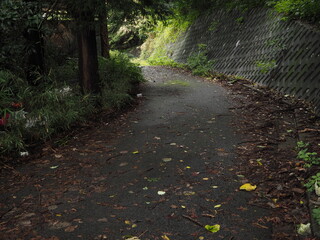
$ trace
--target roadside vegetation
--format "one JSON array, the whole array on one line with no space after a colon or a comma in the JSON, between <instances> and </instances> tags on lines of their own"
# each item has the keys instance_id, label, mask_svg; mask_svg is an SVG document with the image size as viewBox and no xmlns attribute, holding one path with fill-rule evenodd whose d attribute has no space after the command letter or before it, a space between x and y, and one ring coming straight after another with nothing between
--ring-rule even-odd
<instances>
[{"instance_id":1,"label":"roadside vegetation","mask_svg":"<svg viewBox=\"0 0 320 240\"><path fill-rule=\"evenodd\" d=\"M164 22L160 20L149 34L148 38L141 48L142 52L140 58L146 65L146 62L151 65L166 65L176 67L186 67L195 72L201 71L204 75L208 75L207 71L195 69L196 65L206 68L213 63L204 66L202 62L206 57L206 51L203 47L191 56L187 65L182 65L173 61L170 57L172 54L170 51L170 44L175 42L183 32L184 33L200 14L206 14L216 10L221 10L230 11L234 10L242 12L245 12L258 7L268 7L283 15L282 20L296 19L310 23L316 26L320 26L320 5L318 1L310 0L276 0L272 1L268 0L204 0L197 1L193 0L185 1L177 1L172 4L172 10L174 13L174 17ZM267 63L259 62L258 65L262 72L268 71L274 64L273 62ZM209 30L213 32L219 23L214 22ZM244 20L241 16L237 21L240 23Z\"/></svg>"},{"instance_id":2,"label":"roadside vegetation","mask_svg":"<svg viewBox=\"0 0 320 240\"><path fill-rule=\"evenodd\" d=\"M140 44L153 20L166 13L167 9L163 7L163 1L149 5L144 0L138 3L128 0L119 2L115 1L83 1L36 1L5 0L0 2L0 155L5 157L12 156L28 156L30 147L38 145L71 128L87 121L94 119L103 111L109 112L123 108L133 100L137 86L143 79L140 68L129 59L125 54L118 51L134 44ZM100 29L99 33L101 44L96 41L96 29ZM126 22L125 26L121 23Z\"/></svg>"}]
</instances>

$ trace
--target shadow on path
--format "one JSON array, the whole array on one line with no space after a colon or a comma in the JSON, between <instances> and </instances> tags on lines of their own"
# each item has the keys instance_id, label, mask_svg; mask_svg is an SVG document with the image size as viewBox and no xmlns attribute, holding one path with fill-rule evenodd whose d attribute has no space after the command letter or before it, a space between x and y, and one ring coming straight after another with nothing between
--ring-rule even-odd
<instances>
[{"instance_id":1,"label":"shadow on path","mask_svg":"<svg viewBox=\"0 0 320 240\"><path fill-rule=\"evenodd\" d=\"M271 239L271 226L260 221L268 212L247 204L251 193L239 191L240 179L235 174L235 160L234 147L242 139L235 134L231 124L234 116L228 109L233 106L226 90L222 87L170 69L158 67L144 67L143 71L147 81L143 93L145 100L135 111L127 114L117 123L108 124L80 135L65 147L23 166L14 175L1 177L2 182L8 187L1 187L1 212L0 231L5 234L0 239L102 239L119 240L131 237L143 240L149 240L240 239ZM203 226L219 224L221 228L217 233L208 232Z\"/></svg>"}]
</instances>

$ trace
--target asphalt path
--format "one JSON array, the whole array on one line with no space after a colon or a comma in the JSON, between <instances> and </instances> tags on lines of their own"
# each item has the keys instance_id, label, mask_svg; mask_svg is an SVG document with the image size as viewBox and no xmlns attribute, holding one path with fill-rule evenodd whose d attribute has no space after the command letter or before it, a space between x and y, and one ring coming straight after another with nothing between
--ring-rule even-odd
<instances>
[{"instance_id":1,"label":"asphalt path","mask_svg":"<svg viewBox=\"0 0 320 240\"><path fill-rule=\"evenodd\" d=\"M2 196L2 203L10 203L12 207L3 217L2 229L7 237L1 239L34 239L102 239L119 240L123 239L160 240L232 239L239 240L272 239L272 228L263 218L269 213L248 203L253 192L240 191L239 187L243 184L241 176L237 176L237 160L234 147L242 140L232 126L235 116L230 110L234 104L226 89L218 85L176 70L160 67L143 67L143 72L147 81L143 86L142 95L144 99L137 109L124 116L121 124L106 124L81 136L62 149L36 160L19 170L25 179L19 179L20 187L11 180L12 190Z\"/></svg>"}]
</instances>

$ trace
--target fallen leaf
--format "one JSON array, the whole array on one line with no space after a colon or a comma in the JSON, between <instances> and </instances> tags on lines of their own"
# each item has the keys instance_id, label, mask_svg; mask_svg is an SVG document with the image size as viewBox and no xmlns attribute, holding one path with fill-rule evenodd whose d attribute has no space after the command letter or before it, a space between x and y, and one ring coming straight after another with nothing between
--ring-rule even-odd
<instances>
[{"instance_id":1,"label":"fallen leaf","mask_svg":"<svg viewBox=\"0 0 320 240\"><path fill-rule=\"evenodd\" d=\"M292 191L296 193L303 194L305 193L305 190L300 188L292 188Z\"/></svg>"},{"instance_id":2,"label":"fallen leaf","mask_svg":"<svg viewBox=\"0 0 320 240\"><path fill-rule=\"evenodd\" d=\"M250 191L254 191L257 187L256 185L252 185L249 183L245 183L247 184L243 184L240 188L240 190Z\"/></svg>"},{"instance_id":3,"label":"fallen leaf","mask_svg":"<svg viewBox=\"0 0 320 240\"><path fill-rule=\"evenodd\" d=\"M198 176L200 173L201 172L192 172L192 176Z\"/></svg>"},{"instance_id":4,"label":"fallen leaf","mask_svg":"<svg viewBox=\"0 0 320 240\"><path fill-rule=\"evenodd\" d=\"M167 193L164 191L158 191L158 193L157 191L158 195L165 195Z\"/></svg>"},{"instance_id":5,"label":"fallen leaf","mask_svg":"<svg viewBox=\"0 0 320 240\"><path fill-rule=\"evenodd\" d=\"M220 229L220 225L218 224L214 225L211 225L213 226L207 225L206 224L205 229L213 233L215 233L219 231Z\"/></svg>"},{"instance_id":6,"label":"fallen leaf","mask_svg":"<svg viewBox=\"0 0 320 240\"><path fill-rule=\"evenodd\" d=\"M21 226L26 227L30 227L32 224L30 220L23 220L25 221L20 221L18 224Z\"/></svg>"},{"instance_id":7,"label":"fallen leaf","mask_svg":"<svg viewBox=\"0 0 320 240\"><path fill-rule=\"evenodd\" d=\"M64 229L66 230L63 231L68 232L72 232L79 226L77 225L73 226L70 226Z\"/></svg>"},{"instance_id":8,"label":"fallen leaf","mask_svg":"<svg viewBox=\"0 0 320 240\"><path fill-rule=\"evenodd\" d=\"M62 156L61 154L56 154L54 155L56 159L57 157L58 159L63 157Z\"/></svg>"},{"instance_id":9,"label":"fallen leaf","mask_svg":"<svg viewBox=\"0 0 320 240\"><path fill-rule=\"evenodd\" d=\"M56 205L52 205L48 207L48 210L51 211L57 209L59 207Z\"/></svg>"},{"instance_id":10,"label":"fallen leaf","mask_svg":"<svg viewBox=\"0 0 320 240\"><path fill-rule=\"evenodd\" d=\"M165 162L169 162L172 161L172 158L163 158L162 160Z\"/></svg>"},{"instance_id":11,"label":"fallen leaf","mask_svg":"<svg viewBox=\"0 0 320 240\"><path fill-rule=\"evenodd\" d=\"M258 159L256 160L259 165L262 166L263 165L261 161L262 161L262 159Z\"/></svg>"},{"instance_id":12,"label":"fallen leaf","mask_svg":"<svg viewBox=\"0 0 320 240\"><path fill-rule=\"evenodd\" d=\"M58 222L54 222L50 223L50 229L55 229L55 230L69 227L70 225L71 227L71 223L67 222L62 222L56 221Z\"/></svg>"},{"instance_id":13,"label":"fallen leaf","mask_svg":"<svg viewBox=\"0 0 320 240\"><path fill-rule=\"evenodd\" d=\"M170 238L165 235L163 235L162 238L164 240L170 240Z\"/></svg>"},{"instance_id":14,"label":"fallen leaf","mask_svg":"<svg viewBox=\"0 0 320 240\"><path fill-rule=\"evenodd\" d=\"M298 234L302 235L306 235L311 234L311 224L309 223L305 224L302 224L298 225L298 231L297 229Z\"/></svg>"},{"instance_id":15,"label":"fallen leaf","mask_svg":"<svg viewBox=\"0 0 320 240\"><path fill-rule=\"evenodd\" d=\"M192 191L185 191L184 190L183 195L188 196L195 195L196 193Z\"/></svg>"},{"instance_id":16,"label":"fallen leaf","mask_svg":"<svg viewBox=\"0 0 320 240\"><path fill-rule=\"evenodd\" d=\"M59 165L55 165L57 166L51 166L50 169L55 169L59 167Z\"/></svg>"},{"instance_id":17,"label":"fallen leaf","mask_svg":"<svg viewBox=\"0 0 320 240\"><path fill-rule=\"evenodd\" d=\"M217 205L215 205L214 208L219 208L223 205L219 204Z\"/></svg>"},{"instance_id":18,"label":"fallen leaf","mask_svg":"<svg viewBox=\"0 0 320 240\"><path fill-rule=\"evenodd\" d=\"M131 152L134 154L139 154L139 151L133 151L135 152Z\"/></svg>"},{"instance_id":19,"label":"fallen leaf","mask_svg":"<svg viewBox=\"0 0 320 240\"><path fill-rule=\"evenodd\" d=\"M127 166L128 164L128 162L124 162L119 164L120 167Z\"/></svg>"}]
</instances>

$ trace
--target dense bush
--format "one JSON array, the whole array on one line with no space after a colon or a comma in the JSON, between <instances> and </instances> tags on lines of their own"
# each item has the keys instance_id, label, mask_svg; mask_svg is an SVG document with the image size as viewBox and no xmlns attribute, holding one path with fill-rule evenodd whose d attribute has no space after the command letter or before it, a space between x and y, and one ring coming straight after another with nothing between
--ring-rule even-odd
<instances>
[{"instance_id":1,"label":"dense bush","mask_svg":"<svg viewBox=\"0 0 320 240\"><path fill-rule=\"evenodd\" d=\"M101 81L101 86L102 90L101 97L101 103L104 108L121 108L132 99L131 93L136 85L143 81L141 69L131 62L127 55L116 51L111 53L111 59L99 58L99 70Z\"/></svg>"},{"instance_id":2,"label":"dense bush","mask_svg":"<svg viewBox=\"0 0 320 240\"><path fill-rule=\"evenodd\" d=\"M278 0L280 1L275 1L271 2L271 3L278 12L283 13L289 17L290 18L295 18L302 19L308 21L312 23L320 24L320 4L319 0Z\"/></svg>"},{"instance_id":3,"label":"dense bush","mask_svg":"<svg viewBox=\"0 0 320 240\"><path fill-rule=\"evenodd\" d=\"M22 74L25 62L29 55L34 51L33 46L30 42L27 41L26 37L28 29L42 29L42 15L40 14L39 7L36 3L23 1L2 0L0 3L0 69L3 68L13 70Z\"/></svg>"},{"instance_id":4,"label":"dense bush","mask_svg":"<svg viewBox=\"0 0 320 240\"><path fill-rule=\"evenodd\" d=\"M50 71L50 74L44 77L40 75L41 80L39 85L35 86L29 85L27 81L15 75L11 72L7 70L0 70L0 153L5 154L24 151L30 144L47 140L57 133L70 128L74 125L87 120L95 113L101 109L100 104L105 108L120 108L131 99L130 93L135 85L143 80L141 73L141 69L129 62L129 59L125 55L118 53L114 53L110 60L100 58L100 69L102 93L99 96L87 95L82 94L78 85L74 80L77 74L76 59L69 59L66 64Z\"/></svg>"}]
</instances>

